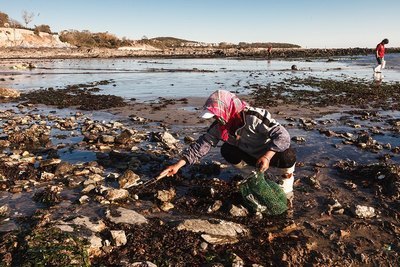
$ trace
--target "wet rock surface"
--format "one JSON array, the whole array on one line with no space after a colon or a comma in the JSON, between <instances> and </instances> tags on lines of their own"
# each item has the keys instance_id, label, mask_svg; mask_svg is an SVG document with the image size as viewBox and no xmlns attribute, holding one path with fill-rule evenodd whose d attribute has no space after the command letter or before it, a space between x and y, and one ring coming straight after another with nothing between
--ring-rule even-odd
<instances>
[{"instance_id":1,"label":"wet rock surface","mask_svg":"<svg viewBox=\"0 0 400 267\"><path fill-rule=\"evenodd\" d=\"M270 217L252 213L245 208L237 185L241 178L231 167L223 163L218 151L212 152L210 157L199 163L183 168L177 175L163 179L147 187L142 187L143 183L157 176L162 169L175 161L186 144L194 139L193 132L200 133L206 126L181 128L133 117L106 119L94 118L91 112L54 109L53 113L46 113L31 102L20 106L19 102L7 109L0 109L0 252L1 266L15 266L39 264L57 266L137 266L141 261L156 266L311 266L399 266L400 243L399 202L400 193L399 146L400 122L397 85L384 85L385 95L362 82L319 81L315 85L321 90L318 94L299 97L300 93L285 94L283 89L268 90L266 85L255 89L250 102L264 107L264 96L281 107L270 110L292 135L298 159L295 178L293 207L280 216ZM75 95L68 93L59 98L73 104ZM345 99L340 96L338 86L348 94ZM314 85L314 81L307 81L308 85ZM358 99L363 92L364 99Z\"/></svg>"}]
</instances>

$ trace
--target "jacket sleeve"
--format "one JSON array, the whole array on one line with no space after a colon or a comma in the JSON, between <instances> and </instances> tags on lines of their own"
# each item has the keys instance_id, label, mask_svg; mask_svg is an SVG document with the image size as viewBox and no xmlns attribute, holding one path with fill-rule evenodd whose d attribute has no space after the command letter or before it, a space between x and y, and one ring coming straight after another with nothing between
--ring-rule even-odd
<instances>
[{"instance_id":1,"label":"jacket sleeve","mask_svg":"<svg viewBox=\"0 0 400 267\"><path fill-rule=\"evenodd\" d=\"M219 141L218 137L215 135L216 131L214 123L213 125L211 125L207 132L198 138L195 143L192 144L184 150L182 156L190 165L194 163L199 160L209 152L211 148L217 146L217 145Z\"/></svg>"}]
</instances>

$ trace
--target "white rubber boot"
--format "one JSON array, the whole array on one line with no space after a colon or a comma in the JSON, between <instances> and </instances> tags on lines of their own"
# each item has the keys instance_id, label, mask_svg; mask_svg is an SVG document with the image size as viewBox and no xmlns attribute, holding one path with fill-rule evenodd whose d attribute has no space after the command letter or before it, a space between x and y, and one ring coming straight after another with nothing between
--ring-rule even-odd
<instances>
[{"instance_id":1,"label":"white rubber boot","mask_svg":"<svg viewBox=\"0 0 400 267\"><path fill-rule=\"evenodd\" d=\"M377 66L376 66L374 70L376 74L377 73L381 73L382 69L382 64L381 64Z\"/></svg>"},{"instance_id":2,"label":"white rubber boot","mask_svg":"<svg viewBox=\"0 0 400 267\"><path fill-rule=\"evenodd\" d=\"M286 194L291 193L293 190L294 178L293 173L290 178L286 178L281 180L280 186Z\"/></svg>"},{"instance_id":3,"label":"white rubber boot","mask_svg":"<svg viewBox=\"0 0 400 267\"><path fill-rule=\"evenodd\" d=\"M290 193L293 191L294 177L295 163L292 167L286 168L281 168L279 169L280 179L281 179L278 183L283 190L286 194Z\"/></svg>"}]
</instances>

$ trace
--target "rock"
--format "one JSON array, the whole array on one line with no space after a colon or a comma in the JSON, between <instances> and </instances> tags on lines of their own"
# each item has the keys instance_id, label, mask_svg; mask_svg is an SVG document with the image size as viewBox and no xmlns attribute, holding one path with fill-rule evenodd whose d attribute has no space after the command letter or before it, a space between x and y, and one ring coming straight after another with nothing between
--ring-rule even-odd
<instances>
[{"instance_id":1,"label":"rock","mask_svg":"<svg viewBox=\"0 0 400 267\"><path fill-rule=\"evenodd\" d=\"M317 189L321 189L321 185L319 181L318 182L319 170L318 168L315 173L316 174L314 174L310 176L305 177L304 180L307 184L309 184L312 188Z\"/></svg>"},{"instance_id":2,"label":"rock","mask_svg":"<svg viewBox=\"0 0 400 267\"><path fill-rule=\"evenodd\" d=\"M18 90L9 88L0 88L0 98L16 98L20 97L20 92Z\"/></svg>"},{"instance_id":3,"label":"rock","mask_svg":"<svg viewBox=\"0 0 400 267\"><path fill-rule=\"evenodd\" d=\"M82 217L78 217L71 221L73 225L82 226L88 229L93 232L97 233L101 232L106 229L106 227L105 223L101 220L100 220L96 222L92 222L92 221L89 217L83 216Z\"/></svg>"},{"instance_id":4,"label":"rock","mask_svg":"<svg viewBox=\"0 0 400 267\"><path fill-rule=\"evenodd\" d=\"M143 262L142 260L141 262L137 262L127 265L130 267L144 267L142 266L149 267L157 267L157 265L148 261Z\"/></svg>"},{"instance_id":5,"label":"rock","mask_svg":"<svg viewBox=\"0 0 400 267\"><path fill-rule=\"evenodd\" d=\"M83 195L83 196L79 198L79 203L82 204L89 202L90 198L86 195Z\"/></svg>"},{"instance_id":6,"label":"rock","mask_svg":"<svg viewBox=\"0 0 400 267\"><path fill-rule=\"evenodd\" d=\"M118 180L120 188L127 189L133 186L136 186L140 180L140 176L135 173L131 170L126 170L119 178L118 176Z\"/></svg>"},{"instance_id":7,"label":"rock","mask_svg":"<svg viewBox=\"0 0 400 267\"><path fill-rule=\"evenodd\" d=\"M116 138L114 136L110 135L102 135L101 138L102 142L107 143L114 143Z\"/></svg>"},{"instance_id":8,"label":"rock","mask_svg":"<svg viewBox=\"0 0 400 267\"><path fill-rule=\"evenodd\" d=\"M130 141L133 134L128 130L124 130L122 133L115 138L115 142L119 144L125 144L129 142Z\"/></svg>"},{"instance_id":9,"label":"rock","mask_svg":"<svg viewBox=\"0 0 400 267\"><path fill-rule=\"evenodd\" d=\"M55 175L59 177L63 176L68 173L71 172L74 168L75 167L71 164L67 162L61 162L57 167L55 171Z\"/></svg>"},{"instance_id":10,"label":"rock","mask_svg":"<svg viewBox=\"0 0 400 267\"><path fill-rule=\"evenodd\" d=\"M172 203L168 202L163 202L161 206L160 207L161 210L166 212L174 208L174 205Z\"/></svg>"},{"instance_id":11,"label":"rock","mask_svg":"<svg viewBox=\"0 0 400 267\"><path fill-rule=\"evenodd\" d=\"M127 190L123 189L111 189L106 191L105 198L110 201L122 200L127 198L129 197L129 193Z\"/></svg>"},{"instance_id":12,"label":"rock","mask_svg":"<svg viewBox=\"0 0 400 267\"><path fill-rule=\"evenodd\" d=\"M122 207L118 207L116 211L120 214L117 216L112 215L110 211L108 211L106 217L112 222L118 224L123 223L127 224L136 225L147 223L148 223L148 220L142 215L132 210L127 209Z\"/></svg>"},{"instance_id":13,"label":"rock","mask_svg":"<svg viewBox=\"0 0 400 267\"><path fill-rule=\"evenodd\" d=\"M356 205L353 211L356 217L361 218L371 218L376 216L375 209L372 207L364 206L360 205Z\"/></svg>"},{"instance_id":14,"label":"rock","mask_svg":"<svg viewBox=\"0 0 400 267\"><path fill-rule=\"evenodd\" d=\"M291 140L296 142L299 143L305 143L306 141L307 140L303 137L295 136L294 138L293 136Z\"/></svg>"},{"instance_id":15,"label":"rock","mask_svg":"<svg viewBox=\"0 0 400 267\"><path fill-rule=\"evenodd\" d=\"M207 211L208 213L212 213L220 209L221 208L223 203L221 202L223 201L217 200L216 200L213 205L209 207Z\"/></svg>"},{"instance_id":16,"label":"rock","mask_svg":"<svg viewBox=\"0 0 400 267\"><path fill-rule=\"evenodd\" d=\"M88 169L84 169L82 170L78 170L74 171L74 175L78 176L82 176L90 174L90 171Z\"/></svg>"},{"instance_id":17,"label":"rock","mask_svg":"<svg viewBox=\"0 0 400 267\"><path fill-rule=\"evenodd\" d=\"M1 206L0 207L0 217L3 217L8 216L8 215L10 211L10 209L8 205L6 204Z\"/></svg>"},{"instance_id":18,"label":"rock","mask_svg":"<svg viewBox=\"0 0 400 267\"><path fill-rule=\"evenodd\" d=\"M154 133L153 136L155 140L156 141L160 142L167 148L171 149L175 148L175 145L178 141L168 132L165 132L161 133Z\"/></svg>"},{"instance_id":19,"label":"rock","mask_svg":"<svg viewBox=\"0 0 400 267\"><path fill-rule=\"evenodd\" d=\"M245 263L244 262L239 256L234 253L233 253L232 257L233 257L232 263L232 267L241 267L245 266Z\"/></svg>"},{"instance_id":20,"label":"rock","mask_svg":"<svg viewBox=\"0 0 400 267\"><path fill-rule=\"evenodd\" d=\"M53 165L56 165L61 163L61 159L54 158L56 159L50 159L44 160L40 162L40 166L41 168Z\"/></svg>"},{"instance_id":21,"label":"rock","mask_svg":"<svg viewBox=\"0 0 400 267\"><path fill-rule=\"evenodd\" d=\"M157 194L156 198L163 202L169 202L175 197L176 193L174 189L172 188L168 189L170 190L159 190L157 193Z\"/></svg>"},{"instance_id":22,"label":"rock","mask_svg":"<svg viewBox=\"0 0 400 267\"><path fill-rule=\"evenodd\" d=\"M121 230L111 230L110 232L113 239L115 245L118 246L122 246L126 244L127 243L127 239L125 233L125 231Z\"/></svg>"},{"instance_id":23,"label":"rock","mask_svg":"<svg viewBox=\"0 0 400 267\"><path fill-rule=\"evenodd\" d=\"M48 181L52 180L55 176L55 174L48 172L43 171L41 174L40 179L43 180Z\"/></svg>"},{"instance_id":24,"label":"rock","mask_svg":"<svg viewBox=\"0 0 400 267\"><path fill-rule=\"evenodd\" d=\"M327 214L330 215L333 213L336 214L343 214L344 212L344 210L342 206L338 201L338 200L333 198L329 200Z\"/></svg>"},{"instance_id":25,"label":"rock","mask_svg":"<svg viewBox=\"0 0 400 267\"><path fill-rule=\"evenodd\" d=\"M47 187L40 191L38 191L34 194L33 199L38 202L43 203L47 205L54 205L61 202L61 199L60 194L62 190L62 187L58 186L54 186L48 185Z\"/></svg>"},{"instance_id":26,"label":"rock","mask_svg":"<svg viewBox=\"0 0 400 267\"><path fill-rule=\"evenodd\" d=\"M88 184L87 186L82 189L82 193L88 193L95 189L97 187L93 184Z\"/></svg>"},{"instance_id":27,"label":"rock","mask_svg":"<svg viewBox=\"0 0 400 267\"><path fill-rule=\"evenodd\" d=\"M0 140L0 147L1 147L5 148L10 146L11 145L10 141L6 140Z\"/></svg>"},{"instance_id":28,"label":"rock","mask_svg":"<svg viewBox=\"0 0 400 267\"><path fill-rule=\"evenodd\" d=\"M237 242L240 235L246 235L250 232L245 227L239 224L232 222L222 220L214 219L207 220L197 219L190 219L182 222L177 226L177 230L185 230L198 233L203 233L202 237L208 242L214 244L232 244Z\"/></svg>"},{"instance_id":29,"label":"rock","mask_svg":"<svg viewBox=\"0 0 400 267\"><path fill-rule=\"evenodd\" d=\"M247 209L242 206L238 207L239 206L232 205L230 210L229 212L232 216L237 217L244 217L248 216L249 213Z\"/></svg>"},{"instance_id":30,"label":"rock","mask_svg":"<svg viewBox=\"0 0 400 267\"><path fill-rule=\"evenodd\" d=\"M298 69L297 65L292 65L291 68L291 70L298 70Z\"/></svg>"},{"instance_id":31,"label":"rock","mask_svg":"<svg viewBox=\"0 0 400 267\"><path fill-rule=\"evenodd\" d=\"M206 251L208 247L208 243L204 242L203 241L200 245L200 249L203 251Z\"/></svg>"}]
</instances>

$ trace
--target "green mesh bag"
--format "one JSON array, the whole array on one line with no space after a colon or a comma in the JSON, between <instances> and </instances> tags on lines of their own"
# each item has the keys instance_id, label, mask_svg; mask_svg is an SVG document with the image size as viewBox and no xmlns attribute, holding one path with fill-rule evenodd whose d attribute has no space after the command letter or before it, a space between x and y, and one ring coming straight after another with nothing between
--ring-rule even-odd
<instances>
[{"instance_id":1,"label":"green mesh bag","mask_svg":"<svg viewBox=\"0 0 400 267\"><path fill-rule=\"evenodd\" d=\"M249 208L255 212L260 212L267 215L277 215L281 214L287 210L287 200L286 195L280 186L276 183L268 179L266 180L263 173L259 172L254 172L244 180L244 181L240 183L239 188L244 200L244 204Z\"/></svg>"}]
</instances>

